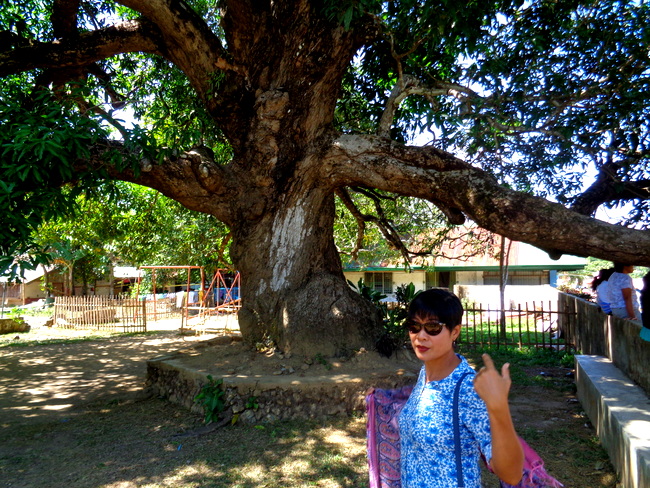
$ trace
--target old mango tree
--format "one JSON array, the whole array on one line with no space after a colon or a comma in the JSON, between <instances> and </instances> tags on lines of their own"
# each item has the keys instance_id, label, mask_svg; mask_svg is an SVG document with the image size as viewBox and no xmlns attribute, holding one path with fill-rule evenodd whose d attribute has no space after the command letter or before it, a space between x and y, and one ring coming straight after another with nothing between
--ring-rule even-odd
<instances>
[{"instance_id":1,"label":"old mango tree","mask_svg":"<svg viewBox=\"0 0 650 488\"><path fill-rule=\"evenodd\" d=\"M41 221L66 212L76 195L112 178L152 187L192 209L214 215L232 230L232 262L242 272L244 305L239 318L244 338L253 342L269 337L285 350L304 354L325 353L372 345L378 316L345 282L333 234L336 195L351 206L357 192L376 196L379 203L392 194L430 200L454 225L469 219L490 231L543 248L554 255L568 253L650 265L650 234L646 231L648 128L648 6L642 2L489 0L480 2L347 0L61 0L39 1L4 3L0 13L0 48L2 160L0 164L1 245L3 270L38 254L30 237ZM625 223L636 223L637 230L591 218L600 206L615 206L630 200L635 204ZM429 135L430 143L421 147L408 144L416 134ZM133 126L124 122L123 107L130 108L139 124ZM379 204L376 217L356 214L360 222L383 220Z\"/></svg>"}]
</instances>

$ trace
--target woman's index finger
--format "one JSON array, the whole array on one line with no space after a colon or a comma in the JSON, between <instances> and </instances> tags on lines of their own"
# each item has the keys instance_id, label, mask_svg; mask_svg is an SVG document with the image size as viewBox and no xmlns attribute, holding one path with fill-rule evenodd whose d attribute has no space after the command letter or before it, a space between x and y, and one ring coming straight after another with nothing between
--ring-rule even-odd
<instances>
[{"instance_id":1,"label":"woman's index finger","mask_svg":"<svg viewBox=\"0 0 650 488\"><path fill-rule=\"evenodd\" d=\"M496 369L494 362L489 354L485 353L482 356L483 361L486 369Z\"/></svg>"}]
</instances>

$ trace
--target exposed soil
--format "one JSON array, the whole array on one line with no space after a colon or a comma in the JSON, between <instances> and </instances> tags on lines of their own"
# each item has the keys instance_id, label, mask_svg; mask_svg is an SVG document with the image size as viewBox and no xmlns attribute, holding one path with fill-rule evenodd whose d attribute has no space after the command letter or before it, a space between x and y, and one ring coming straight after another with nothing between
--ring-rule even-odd
<instances>
[{"instance_id":1,"label":"exposed soil","mask_svg":"<svg viewBox=\"0 0 650 488\"><path fill-rule=\"evenodd\" d=\"M219 434L213 433L195 441L193 457L187 458L175 451L174 435L194 430L202 423L199 417L159 399L149 397L143 390L147 359L189 347L216 336L180 336L172 325L154 334L112 337L86 342L0 348L0 487L93 487L122 488L140 487L239 486L366 486L362 454L365 446L363 419L333 420L328 428L347 439L343 463L351 472L332 479L327 473L312 473L317 482L281 475L276 485L264 478L260 482L235 481L242 476L236 467L251 455L258 461L282 449L263 446L256 452L255 427L230 427ZM616 477L575 397L569 368L526 368L525 374L538 379L536 386L513 385L511 408L518 431L544 458L549 471L568 487L616 487ZM221 362L224 374L307 375L340 372L364 374L367 370L384 367L416 370L419 366L406 358L386 360L371 352L363 352L352 358L316 358L286 357L275 352L257 353L241 343L193 350L211 350L208 355L191 353L194 361ZM39 327L38 321L31 321L35 325L29 333L0 338L0 342L81 336L89 333ZM219 455L213 441L232 446L229 452L241 448L241 442L251 442L240 460L231 460L228 453ZM180 473L191 468L205 480L188 482L186 476L179 480ZM289 452L279 465L298 454ZM492 479L485 486L497 486Z\"/></svg>"}]
</instances>

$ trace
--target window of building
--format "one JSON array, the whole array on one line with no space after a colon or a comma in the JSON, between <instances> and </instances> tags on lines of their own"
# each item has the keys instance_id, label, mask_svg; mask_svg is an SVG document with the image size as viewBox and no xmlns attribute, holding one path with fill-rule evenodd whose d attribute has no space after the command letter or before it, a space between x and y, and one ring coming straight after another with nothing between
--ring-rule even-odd
<instances>
[{"instance_id":1,"label":"window of building","mask_svg":"<svg viewBox=\"0 0 650 488\"><path fill-rule=\"evenodd\" d=\"M529 271L509 271L507 285L542 285L550 283L548 270L533 270ZM484 285L499 285L499 271L483 271L483 277Z\"/></svg>"},{"instance_id":2,"label":"window of building","mask_svg":"<svg viewBox=\"0 0 650 488\"><path fill-rule=\"evenodd\" d=\"M389 294L393 293L392 273L388 272L366 272L364 275L364 281L365 285L380 293L385 294Z\"/></svg>"},{"instance_id":3,"label":"window of building","mask_svg":"<svg viewBox=\"0 0 650 488\"><path fill-rule=\"evenodd\" d=\"M432 288L437 287L437 277L435 272L426 272L425 275L425 281L426 279L425 288L427 290Z\"/></svg>"},{"instance_id":4,"label":"window of building","mask_svg":"<svg viewBox=\"0 0 650 488\"><path fill-rule=\"evenodd\" d=\"M441 271L439 272L426 272L425 277L426 281L425 285L426 289L437 288L435 287L445 288L449 289L452 283L452 273L448 271Z\"/></svg>"}]
</instances>

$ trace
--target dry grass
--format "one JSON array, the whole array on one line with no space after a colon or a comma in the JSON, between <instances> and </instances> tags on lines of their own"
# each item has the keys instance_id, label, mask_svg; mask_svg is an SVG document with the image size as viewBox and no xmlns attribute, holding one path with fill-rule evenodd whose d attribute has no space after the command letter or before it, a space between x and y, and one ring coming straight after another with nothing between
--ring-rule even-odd
<instances>
[{"instance_id":1,"label":"dry grass","mask_svg":"<svg viewBox=\"0 0 650 488\"><path fill-rule=\"evenodd\" d=\"M0 488L185 488L204 487L257 488L314 487L333 488L368 487L365 451L365 420L362 416L315 421L280 422L275 424L229 426L201 436L183 435L196 431L202 424L202 418L159 398L142 398L137 391L137 382L132 381L122 394L85 396L84 400L68 398L65 389L53 396L51 404L72 405L60 410L45 410L45 406L0 409ZM515 384L512 394L513 413L519 432L544 458L550 471L569 488L616 488L616 476L573 394L572 379L566 376L566 368L531 365L513 366L520 384ZM42 345L0 349L0 397L17 388L26 393L43 381L46 369L36 373L28 365L54 358L61 362L69 355L112 350L115 358L118 347L126 348L132 359L143 350L153 356L163 347L171 348L168 332L157 346L152 335L120 339L98 339L92 342L52 346ZM91 385L114 383L115 372L97 372L89 365L83 374L94 375ZM499 486L489 479L484 486L489 488ZM57 373L53 373L49 383L57 382Z\"/></svg>"},{"instance_id":2,"label":"dry grass","mask_svg":"<svg viewBox=\"0 0 650 488\"><path fill-rule=\"evenodd\" d=\"M109 488L272 487L367 487L365 468L365 425L362 417L323 422L287 422L262 426L230 426L203 436L177 437L176 435L200 426L200 419L163 400L149 399L145 401L94 405L56 422L24 426L18 432L9 424L3 422L0 438L0 484L4 487L100 487Z\"/></svg>"}]
</instances>

